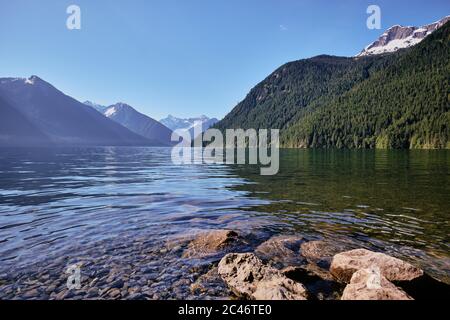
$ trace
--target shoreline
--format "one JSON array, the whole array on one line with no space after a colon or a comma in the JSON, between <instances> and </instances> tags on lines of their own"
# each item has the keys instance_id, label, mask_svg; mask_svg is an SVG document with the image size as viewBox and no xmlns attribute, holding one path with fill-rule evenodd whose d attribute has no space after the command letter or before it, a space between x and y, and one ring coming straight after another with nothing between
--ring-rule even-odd
<instances>
[{"instance_id":1,"label":"shoreline","mask_svg":"<svg viewBox=\"0 0 450 320\"><path fill-rule=\"evenodd\" d=\"M80 300L84 299L101 300L157 300L180 299L186 300L235 299L254 299L250 296L241 296L229 285L233 278L226 279L220 275L220 265L227 255L236 255L237 251L245 255L254 255L263 268L268 268L270 274L285 278L304 287L309 300L340 300L347 285L337 280L328 269L332 259L331 254L335 255L357 247L342 243L334 243L330 248L328 240L316 240L294 235L274 235L266 239L258 239L257 235L220 229L175 238L162 242L156 246L146 246L150 239L141 239L136 242L134 248L124 245L111 246L93 262L89 257L89 253L84 254L86 260L77 262L81 265L82 285L81 290L68 290L66 286L68 275L64 272L67 265L76 261L68 259L53 260L51 264L46 266L34 266L32 272L26 268L15 275L3 276L0 280L0 298L19 300ZM434 289L439 282L447 291L450 286L427 276L427 286ZM128 251L128 255L120 254L121 250ZM418 291L414 287L408 289L413 292ZM136 248L141 248L137 253Z\"/></svg>"}]
</instances>

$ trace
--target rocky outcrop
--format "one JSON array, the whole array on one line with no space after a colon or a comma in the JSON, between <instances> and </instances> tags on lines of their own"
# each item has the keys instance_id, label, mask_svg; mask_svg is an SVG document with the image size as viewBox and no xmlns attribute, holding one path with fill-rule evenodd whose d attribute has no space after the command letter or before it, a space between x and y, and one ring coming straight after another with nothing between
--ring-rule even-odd
<instances>
[{"instance_id":1,"label":"rocky outcrop","mask_svg":"<svg viewBox=\"0 0 450 320\"><path fill-rule=\"evenodd\" d=\"M330 269L331 274L340 282L349 283L354 273L362 269L365 269L373 267L378 267L382 275L389 281L409 281L422 276L424 271L408 263L396 258L386 255L387 254L373 252L365 249L357 249L338 254L334 256Z\"/></svg>"},{"instance_id":2,"label":"rocky outcrop","mask_svg":"<svg viewBox=\"0 0 450 320\"><path fill-rule=\"evenodd\" d=\"M345 288L341 299L344 300L413 300L410 296L401 289L397 287L389 281L381 274L379 268L370 268L366 269L361 269L353 274L349 284Z\"/></svg>"},{"instance_id":3,"label":"rocky outcrop","mask_svg":"<svg viewBox=\"0 0 450 320\"><path fill-rule=\"evenodd\" d=\"M198 234L188 245L183 254L183 258L200 258L212 255L234 251L237 251L245 246L245 241L237 232L229 230L216 230Z\"/></svg>"},{"instance_id":4,"label":"rocky outcrop","mask_svg":"<svg viewBox=\"0 0 450 320\"><path fill-rule=\"evenodd\" d=\"M254 253L235 253L239 252L247 252L257 240L253 239L251 235L244 235L228 230L216 230L200 233L185 239L171 250L174 254L180 253L184 258L195 259L207 257L212 264L201 267L195 282L190 284L191 295L224 297L232 293L239 298L255 300L304 300L308 299L327 300L402 300L438 298L448 296L449 286L428 276L420 269L404 261L384 254L362 249L343 251L355 245L349 242L337 244L329 240L307 241L301 236L275 236L256 247ZM214 262L220 260L218 267Z\"/></svg>"},{"instance_id":5,"label":"rocky outcrop","mask_svg":"<svg viewBox=\"0 0 450 320\"><path fill-rule=\"evenodd\" d=\"M302 265L306 260L301 256L300 252L300 248L301 244L305 241L304 238L296 236L277 236L271 238L260 245L255 249L255 254L264 261L269 263L280 269L289 266Z\"/></svg>"},{"instance_id":6,"label":"rocky outcrop","mask_svg":"<svg viewBox=\"0 0 450 320\"><path fill-rule=\"evenodd\" d=\"M365 48L357 57L367 56L380 54L394 52L400 49L411 47L419 43L428 36L441 27L450 20L450 15L442 19L431 24L425 25L420 27L395 25L390 28L380 36L380 38Z\"/></svg>"},{"instance_id":7,"label":"rocky outcrop","mask_svg":"<svg viewBox=\"0 0 450 320\"><path fill-rule=\"evenodd\" d=\"M239 297L247 299L260 300L306 300L308 295L305 287L301 284L289 279L278 270L272 267L265 265L256 255L251 253L241 254L233 254L226 255L220 262L218 270L219 274L232 291Z\"/></svg>"}]
</instances>

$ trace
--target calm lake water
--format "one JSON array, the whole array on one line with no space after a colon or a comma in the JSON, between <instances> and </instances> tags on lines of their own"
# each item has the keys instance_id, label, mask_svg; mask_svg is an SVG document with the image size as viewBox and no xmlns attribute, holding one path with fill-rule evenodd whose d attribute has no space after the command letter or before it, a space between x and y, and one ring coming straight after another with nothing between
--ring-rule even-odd
<instances>
[{"instance_id":1,"label":"calm lake water","mask_svg":"<svg viewBox=\"0 0 450 320\"><path fill-rule=\"evenodd\" d=\"M281 150L280 174L273 176L260 176L258 166L203 165L175 166L170 162L170 148L90 148L85 149L2 149L0 153L0 297L7 295L1 284L11 286L16 282L38 277L51 267L60 270L69 263L89 260L94 267L132 270L142 268L140 258L145 251L173 238L201 230L227 228L256 234L263 238L278 234L297 234L314 239L325 238L385 252L412 262L442 280L449 282L450 268L449 228L450 222L450 151L361 151ZM160 275L160 282L170 292L167 283L181 278L178 259L159 261L154 259L160 273L174 273L173 279ZM185 292L170 296L165 297L189 297Z\"/></svg>"}]
</instances>

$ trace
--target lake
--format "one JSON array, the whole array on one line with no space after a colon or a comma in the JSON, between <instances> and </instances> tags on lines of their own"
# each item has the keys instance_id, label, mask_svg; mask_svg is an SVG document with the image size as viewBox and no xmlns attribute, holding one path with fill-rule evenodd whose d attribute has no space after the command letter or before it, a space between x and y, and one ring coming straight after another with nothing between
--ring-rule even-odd
<instances>
[{"instance_id":1,"label":"lake","mask_svg":"<svg viewBox=\"0 0 450 320\"><path fill-rule=\"evenodd\" d=\"M67 264L83 263L82 274L90 281L121 275L133 286L150 292L149 298L199 298L190 292L189 285L198 275L197 266L212 261L187 261L167 245L196 232L213 229L230 229L252 234L260 240L279 234L297 234L312 239L327 239L387 253L411 262L441 280L450 283L450 250L449 246L450 202L450 151L296 150L280 150L280 174L273 176L260 176L258 166L230 165L194 165L176 166L170 162L170 148L123 148L0 149L0 298L26 298L48 298L65 285ZM89 292L81 292L78 297L89 297ZM212 296L207 293L202 298Z\"/></svg>"}]
</instances>

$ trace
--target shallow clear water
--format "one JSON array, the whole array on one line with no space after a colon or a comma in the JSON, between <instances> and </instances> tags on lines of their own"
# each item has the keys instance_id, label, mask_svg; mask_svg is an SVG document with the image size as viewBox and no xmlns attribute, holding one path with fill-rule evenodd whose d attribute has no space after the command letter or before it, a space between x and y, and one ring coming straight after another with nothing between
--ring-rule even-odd
<instances>
[{"instance_id":1,"label":"shallow clear water","mask_svg":"<svg viewBox=\"0 0 450 320\"><path fill-rule=\"evenodd\" d=\"M66 265L69 261L89 260L94 264L100 260L105 268L108 261L122 269L125 259L130 269L139 268L139 253L174 237L189 234L198 230L228 228L250 232L265 237L276 234L298 234L313 238L329 238L389 253L415 263L437 277L448 282L450 270L449 228L450 220L450 151L361 151L281 150L281 172L275 176L260 176L257 166L200 165L176 166L170 162L170 148L79 148L75 149L2 149L0 153L0 272L6 284L31 277L56 261ZM182 293L175 297L187 297ZM177 273L175 265L171 272Z\"/></svg>"}]
</instances>

